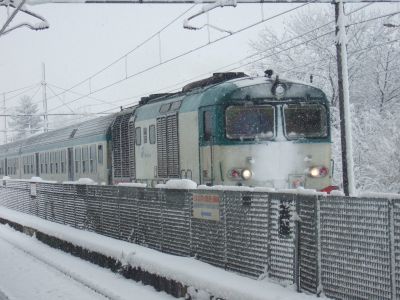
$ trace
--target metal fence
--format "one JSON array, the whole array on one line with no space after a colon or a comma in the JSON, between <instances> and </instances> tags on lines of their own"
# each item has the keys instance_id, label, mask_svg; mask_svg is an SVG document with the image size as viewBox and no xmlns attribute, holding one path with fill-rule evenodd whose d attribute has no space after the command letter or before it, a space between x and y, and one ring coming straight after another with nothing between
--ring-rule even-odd
<instances>
[{"instance_id":1,"label":"metal fence","mask_svg":"<svg viewBox=\"0 0 400 300\"><path fill-rule=\"evenodd\" d=\"M400 299L400 199L379 198L353 198L341 196L303 195L276 193L206 190L177 190L110 186L70 185L43 183L35 183L7 180L0 187L0 205L52 221L142 245L168 253L193 257L220 267L255 278L269 277L277 281L295 284L299 291L306 291L338 299Z\"/></svg>"}]
</instances>

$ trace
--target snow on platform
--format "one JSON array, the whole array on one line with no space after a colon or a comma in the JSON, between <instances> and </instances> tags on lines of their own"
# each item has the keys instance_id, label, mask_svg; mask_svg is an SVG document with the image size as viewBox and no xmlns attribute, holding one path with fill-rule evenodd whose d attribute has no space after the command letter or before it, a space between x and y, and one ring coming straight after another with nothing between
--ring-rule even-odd
<instances>
[{"instance_id":1,"label":"snow on platform","mask_svg":"<svg viewBox=\"0 0 400 300\"><path fill-rule=\"evenodd\" d=\"M163 292L157 292L151 287L123 278L109 270L90 263L70 255L60 250L52 248L29 236L16 231L5 225L0 225L0 290L3 290L10 300L16 299L21 300L50 300L54 299L77 300L97 300L116 299L120 300L131 299L134 294L136 299L161 300L173 300L173 297Z\"/></svg>"},{"instance_id":2,"label":"snow on platform","mask_svg":"<svg viewBox=\"0 0 400 300\"><path fill-rule=\"evenodd\" d=\"M316 299L316 296L297 293L293 287L286 288L267 280L254 280L207 264L188 257L183 257L166 254L134 244L99 235L95 233L80 230L41 219L37 217L10 210L0 206L0 217L40 231L86 249L100 253L118 260L133 267L140 268L154 274L178 281L185 285L225 299L268 300L295 300Z\"/></svg>"}]
</instances>

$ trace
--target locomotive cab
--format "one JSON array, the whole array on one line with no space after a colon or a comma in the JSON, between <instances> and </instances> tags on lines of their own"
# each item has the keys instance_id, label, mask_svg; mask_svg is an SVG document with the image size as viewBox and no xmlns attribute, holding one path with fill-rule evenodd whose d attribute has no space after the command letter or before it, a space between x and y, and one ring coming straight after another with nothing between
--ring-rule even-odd
<instances>
[{"instance_id":1,"label":"locomotive cab","mask_svg":"<svg viewBox=\"0 0 400 300\"><path fill-rule=\"evenodd\" d=\"M282 189L302 187L320 190L330 185L331 180L330 161L331 153L328 102L323 92L318 89L302 83L286 82L277 83L270 79L264 78L244 79L236 82L238 88L220 99L213 105L204 106L199 109L200 151L200 182L209 185L237 185L270 187Z\"/></svg>"}]
</instances>

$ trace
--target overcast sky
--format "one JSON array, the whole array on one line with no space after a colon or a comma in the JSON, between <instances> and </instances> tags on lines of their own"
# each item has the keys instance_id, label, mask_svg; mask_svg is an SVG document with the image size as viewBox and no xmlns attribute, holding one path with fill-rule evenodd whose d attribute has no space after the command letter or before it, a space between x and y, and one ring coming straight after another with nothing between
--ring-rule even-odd
<instances>
[{"instance_id":1,"label":"overcast sky","mask_svg":"<svg viewBox=\"0 0 400 300\"><path fill-rule=\"evenodd\" d=\"M204 48L180 59L124 81L91 96L114 104L107 105L99 101L84 98L76 100L80 95L66 93L55 98L53 92L60 93L56 86L67 89L87 78L133 49L142 42L193 5L90 4L47 4L28 7L33 11L47 19L50 25L50 29L35 32L26 28L19 29L0 38L0 93L5 92L41 82L41 65L43 61L46 65L46 79L51 89L47 89L49 112L71 112L66 106L56 109L63 102L72 102L69 107L76 112L86 111L97 112L133 103L139 96L159 91L172 85L202 74L209 74L221 67L236 62L250 54L249 40L256 38L259 31L266 26L282 30L284 18L312 6L334 8L330 4L309 5L286 15L267 22ZM158 39L156 38L137 51L132 52L127 58L92 79L73 89L72 91L85 94L103 87L157 64L160 60ZM208 15L211 24L227 30L234 31L261 20L262 14L266 18L299 5L295 4L284 5L280 4L240 4L235 8L217 8ZM208 30L192 31L183 29L183 20L197 12L202 6L197 5L160 35L161 43L161 61L166 60L208 42ZM23 21L37 22L27 15L20 13L13 24ZM42 95L40 90L33 89L26 94L33 96L37 90L34 100L40 103ZM227 34L210 29L210 37L212 41ZM207 22L206 15L193 20L192 24L201 25ZM6 9L0 6L0 20L2 26L6 17ZM7 101L7 106L12 107L18 101L18 97ZM5 95L9 98L15 94ZM117 101L126 98L130 100Z\"/></svg>"}]
</instances>

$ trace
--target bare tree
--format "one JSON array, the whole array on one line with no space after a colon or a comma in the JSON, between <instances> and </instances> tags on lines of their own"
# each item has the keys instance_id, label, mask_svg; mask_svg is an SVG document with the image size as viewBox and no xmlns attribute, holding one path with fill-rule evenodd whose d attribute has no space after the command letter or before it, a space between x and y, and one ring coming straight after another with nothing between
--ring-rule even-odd
<instances>
[{"instance_id":1,"label":"bare tree","mask_svg":"<svg viewBox=\"0 0 400 300\"><path fill-rule=\"evenodd\" d=\"M400 178L400 168L391 168L400 165L400 158L393 154L393 149L399 149L400 138L396 129L399 124L400 102L400 49L399 45L400 33L399 28L388 28L382 25L389 20L375 17L386 14L377 10L373 12L362 10L348 15L347 37L348 64L352 110L354 154L357 188L362 190L391 191L400 192L400 185L395 178ZM307 11L298 14L285 21L283 34L277 34L269 28L264 29L257 40L250 43L251 47L259 53L253 60L251 71L257 73L271 67L283 77L305 81L309 81L312 74L313 84L323 89L331 101L331 111L333 148L336 170L335 182L341 184L341 153L338 108L337 78L334 13L333 9L322 11L311 8ZM364 21L373 18L377 19L368 23ZM396 19L393 23L400 23Z\"/></svg>"}]
</instances>

